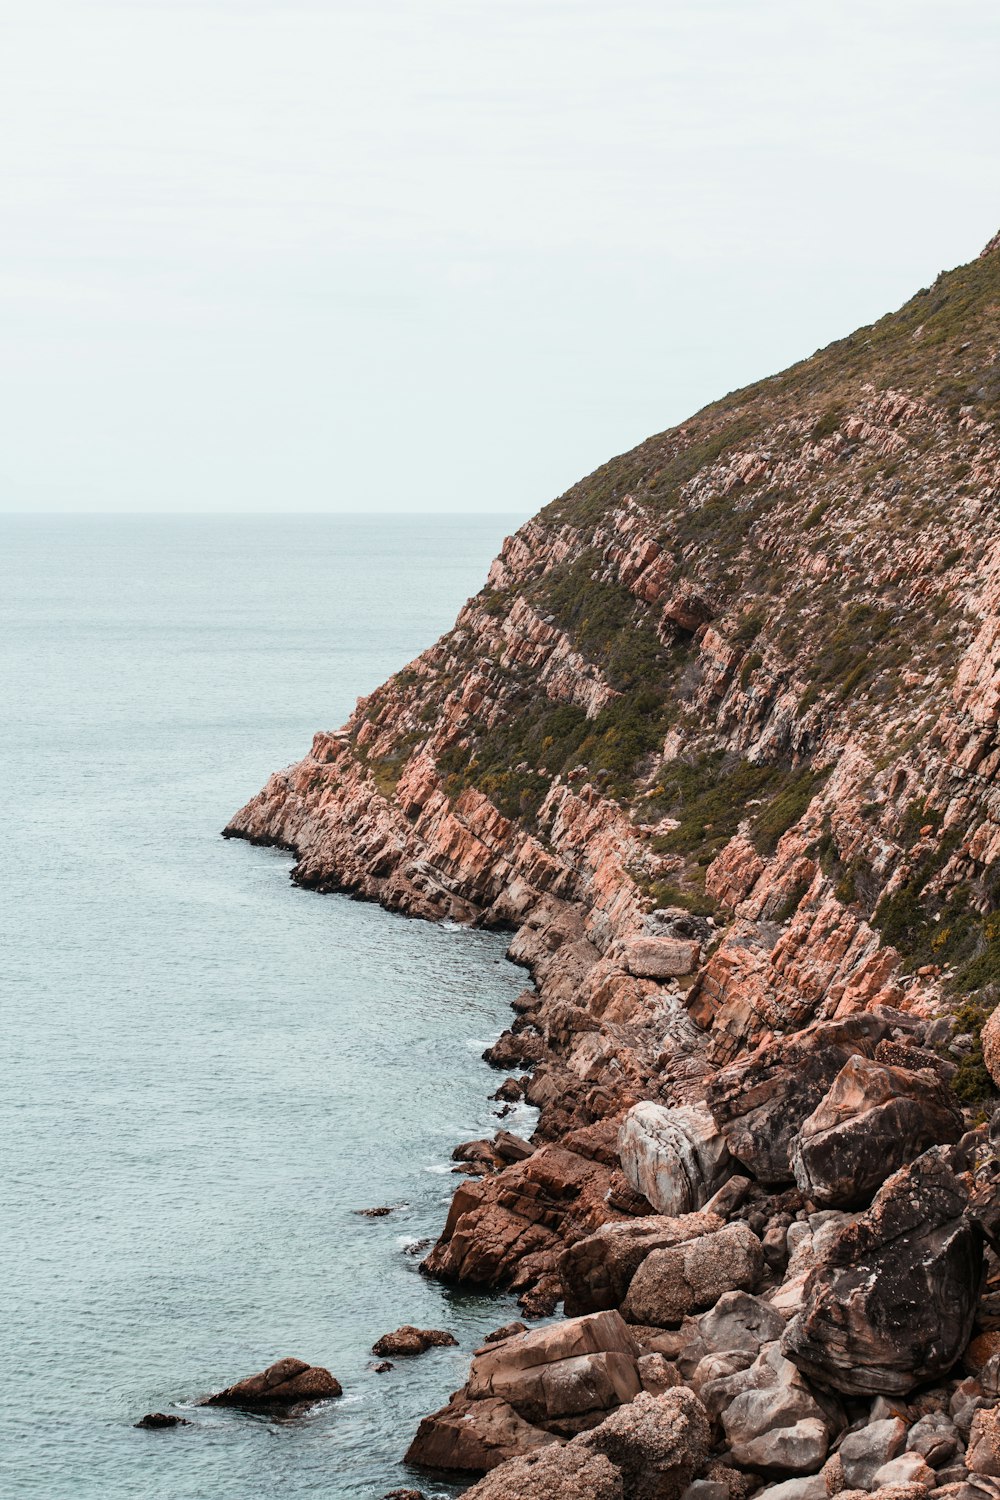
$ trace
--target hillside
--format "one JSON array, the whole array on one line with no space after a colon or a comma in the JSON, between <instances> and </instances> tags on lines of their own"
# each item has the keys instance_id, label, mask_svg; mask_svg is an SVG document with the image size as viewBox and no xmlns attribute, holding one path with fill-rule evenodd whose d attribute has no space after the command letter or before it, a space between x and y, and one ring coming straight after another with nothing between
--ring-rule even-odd
<instances>
[{"instance_id":1,"label":"hillside","mask_svg":"<svg viewBox=\"0 0 1000 1500\"><path fill-rule=\"evenodd\" d=\"M507 539L483 589L465 605L452 631L358 705L345 729L318 733L305 759L273 777L225 833L293 848L300 884L351 891L413 915L505 926L536 984L492 1060L531 1075L504 1087L541 1108L531 1156L502 1140L479 1151L480 1181L461 1186L427 1272L476 1285L514 1285L528 1312L595 1311L573 1254L615 1225L624 1233L663 1215L697 1217L736 1181L706 1236L747 1226L765 1247L833 1209L847 1238L836 1253L862 1264L896 1171L950 1176L925 1191L967 1193L954 1214L981 1247L983 1229L969 1205L974 1157L935 1157L993 1110L996 1089L983 1061L979 1031L1000 994L998 723L1000 666L1000 247L995 239L979 259L940 277L901 308L778 375L729 396L595 471ZM906 1393L947 1372L976 1329L991 1329L966 1244L965 1306L941 1273L956 1326L896 1353L897 1382L838 1379L807 1304L781 1299L784 1251L739 1286L793 1317L782 1348L823 1409L824 1457L859 1393ZM834 1166L809 1158L808 1140L862 1119ZM624 1308L628 1324L672 1328L648 1297L629 1308L622 1286L596 1309ZM738 1471L812 1474L820 1464L766 1462L750 1454ZM414 1459L448 1460L440 1421ZM524 1450L505 1438L492 1461ZM661 1339L652 1351L685 1364Z\"/></svg>"}]
</instances>

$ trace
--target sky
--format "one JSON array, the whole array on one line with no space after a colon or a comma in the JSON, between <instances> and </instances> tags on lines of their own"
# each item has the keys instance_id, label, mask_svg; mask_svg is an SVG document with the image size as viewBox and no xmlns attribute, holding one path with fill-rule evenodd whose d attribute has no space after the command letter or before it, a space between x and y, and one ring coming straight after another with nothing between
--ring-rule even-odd
<instances>
[{"instance_id":1,"label":"sky","mask_svg":"<svg viewBox=\"0 0 1000 1500\"><path fill-rule=\"evenodd\" d=\"M440 0L0 0L0 509L11 511L234 512L423 511L531 513L600 463L737 386L777 370L901 303L943 269L971 259L1000 226L1000 6L982 0Z\"/></svg>"}]
</instances>

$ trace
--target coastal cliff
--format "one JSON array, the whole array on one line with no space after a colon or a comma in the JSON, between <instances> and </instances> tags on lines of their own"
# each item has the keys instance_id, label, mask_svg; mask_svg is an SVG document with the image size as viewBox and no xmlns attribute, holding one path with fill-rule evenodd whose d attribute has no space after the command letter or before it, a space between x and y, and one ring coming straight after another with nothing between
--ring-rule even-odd
<instances>
[{"instance_id":1,"label":"coastal cliff","mask_svg":"<svg viewBox=\"0 0 1000 1500\"><path fill-rule=\"evenodd\" d=\"M462 1183L424 1270L449 1282L515 1289L529 1318L564 1307L571 1321L531 1333L516 1329L475 1359L468 1386L420 1429L412 1460L477 1473L507 1462L501 1494L678 1495L690 1482L717 1487L701 1500L739 1500L768 1482L800 1475L782 1500L907 1484L917 1493L998 1483L1000 1438L993 1444L1000 1314L993 1287L1000 1190L984 1121L995 1105L990 1014L1000 993L1000 739L1000 250L995 239L975 262L943 275L894 313L610 461L512 535L450 632L358 705L344 729L317 733L304 760L274 775L224 832L295 851L297 883L353 893L415 916L503 927L534 982L489 1060L514 1074L499 1096L524 1097L541 1112L528 1146L502 1135L469 1154L482 1176ZM841 1453L884 1423L896 1423L881 1462L864 1467ZM668 1409L688 1456L652 1461L649 1433ZM642 1428L640 1465L622 1457L624 1411ZM935 1449L909 1443L922 1421L944 1437ZM751 1413L750 1392L766 1392L769 1416ZM547 1388L524 1373L560 1369Z\"/></svg>"}]
</instances>

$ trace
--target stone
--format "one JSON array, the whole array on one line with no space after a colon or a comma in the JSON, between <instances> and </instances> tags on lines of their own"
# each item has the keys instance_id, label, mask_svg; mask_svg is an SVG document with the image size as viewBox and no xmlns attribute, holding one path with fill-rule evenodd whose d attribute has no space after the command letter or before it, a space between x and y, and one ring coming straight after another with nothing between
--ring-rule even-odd
<instances>
[{"instance_id":1,"label":"stone","mask_svg":"<svg viewBox=\"0 0 1000 1500\"><path fill-rule=\"evenodd\" d=\"M154 1412L145 1415L133 1425L138 1429L153 1430L172 1428L179 1426L192 1425L189 1420L178 1415L159 1412Z\"/></svg>"},{"instance_id":2,"label":"stone","mask_svg":"<svg viewBox=\"0 0 1000 1500\"><path fill-rule=\"evenodd\" d=\"M652 1251L643 1261L633 1277L623 1308L626 1317L632 1322L664 1326L678 1323L688 1313L711 1306L724 1291L753 1290L764 1270L760 1241L744 1223L736 1222L716 1232L673 1247Z\"/></svg>"},{"instance_id":3,"label":"stone","mask_svg":"<svg viewBox=\"0 0 1000 1500\"><path fill-rule=\"evenodd\" d=\"M658 1395L681 1384L681 1379L676 1367L660 1353L652 1352L640 1356L637 1362L637 1369L643 1390L653 1395Z\"/></svg>"},{"instance_id":4,"label":"stone","mask_svg":"<svg viewBox=\"0 0 1000 1500\"><path fill-rule=\"evenodd\" d=\"M808 1476L789 1479L766 1487L756 1493L754 1500L827 1500L828 1492L825 1481L820 1473Z\"/></svg>"},{"instance_id":5,"label":"stone","mask_svg":"<svg viewBox=\"0 0 1000 1500\"><path fill-rule=\"evenodd\" d=\"M641 1351L618 1312L604 1311L559 1323L479 1349L471 1365L465 1394L474 1401L496 1396L511 1405L525 1421L557 1430L577 1430L582 1422L599 1420L610 1409L637 1396L641 1388L637 1363Z\"/></svg>"},{"instance_id":6,"label":"stone","mask_svg":"<svg viewBox=\"0 0 1000 1500\"><path fill-rule=\"evenodd\" d=\"M731 1156L767 1187L776 1187L794 1181L790 1151L803 1121L814 1111L849 1058L859 1052L870 1056L889 1028L875 1013L868 1012L810 1026L790 1037L762 1045L748 1057L724 1067L707 1081L706 1103L725 1138Z\"/></svg>"},{"instance_id":7,"label":"stone","mask_svg":"<svg viewBox=\"0 0 1000 1500\"><path fill-rule=\"evenodd\" d=\"M981 1030L981 1041L984 1065L995 1083L1000 1088L1000 1006L990 1014Z\"/></svg>"},{"instance_id":8,"label":"stone","mask_svg":"<svg viewBox=\"0 0 1000 1500\"><path fill-rule=\"evenodd\" d=\"M830 1435L829 1417L813 1396L798 1370L782 1356L777 1341L763 1346L756 1359L745 1369L713 1383L703 1394L719 1412L732 1458L739 1466L798 1474L818 1469L827 1455Z\"/></svg>"},{"instance_id":9,"label":"stone","mask_svg":"<svg viewBox=\"0 0 1000 1500\"><path fill-rule=\"evenodd\" d=\"M404 1325L393 1332L381 1336L371 1348L372 1354L382 1357L412 1356L422 1354L432 1347L457 1347L458 1340L449 1332L431 1329L420 1329L410 1325Z\"/></svg>"},{"instance_id":10,"label":"stone","mask_svg":"<svg viewBox=\"0 0 1000 1500\"><path fill-rule=\"evenodd\" d=\"M394 1365L389 1360L382 1360L372 1364L370 1367L374 1373L385 1373L394 1369Z\"/></svg>"},{"instance_id":11,"label":"stone","mask_svg":"<svg viewBox=\"0 0 1000 1500\"><path fill-rule=\"evenodd\" d=\"M817 1107L803 1122L791 1150L791 1163L797 1186L808 1199L820 1206L851 1208L865 1206L887 1177L932 1145L957 1141L963 1130L963 1117L954 1096L935 1073L888 1066L859 1054L848 1059Z\"/></svg>"},{"instance_id":12,"label":"stone","mask_svg":"<svg viewBox=\"0 0 1000 1500\"><path fill-rule=\"evenodd\" d=\"M962 1445L956 1426L944 1412L932 1412L918 1419L907 1434L906 1451L919 1453L932 1469L938 1470L953 1462Z\"/></svg>"},{"instance_id":13,"label":"stone","mask_svg":"<svg viewBox=\"0 0 1000 1500\"><path fill-rule=\"evenodd\" d=\"M572 1444L509 1462L465 1492L464 1500L626 1500L621 1473L604 1455L577 1448Z\"/></svg>"},{"instance_id":14,"label":"stone","mask_svg":"<svg viewBox=\"0 0 1000 1500\"><path fill-rule=\"evenodd\" d=\"M802 1310L793 1317L782 1339L782 1351L819 1385L853 1395L901 1394L948 1371L964 1351L972 1329L982 1274L982 1232L966 1218L967 1193L948 1165L947 1148L934 1148L888 1179L869 1208L836 1236L807 1279Z\"/></svg>"},{"instance_id":15,"label":"stone","mask_svg":"<svg viewBox=\"0 0 1000 1500\"><path fill-rule=\"evenodd\" d=\"M566 1312L571 1316L619 1306L625 1298L636 1270L652 1250L670 1247L724 1228L723 1220L714 1214L702 1212L675 1217L657 1215L603 1225L593 1235L578 1241L563 1252L560 1262L560 1273L565 1294Z\"/></svg>"},{"instance_id":16,"label":"stone","mask_svg":"<svg viewBox=\"0 0 1000 1500\"><path fill-rule=\"evenodd\" d=\"M897 1418L888 1418L880 1421L874 1421L844 1437L838 1451L846 1487L865 1490L872 1489L876 1471L905 1450L907 1438L907 1422Z\"/></svg>"},{"instance_id":17,"label":"stone","mask_svg":"<svg viewBox=\"0 0 1000 1500\"><path fill-rule=\"evenodd\" d=\"M680 1386L656 1397L644 1392L629 1404L621 1407L590 1432L571 1444L604 1454L622 1474L627 1500L677 1500L708 1457L711 1429L704 1408L692 1392Z\"/></svg>"},{"instance_id":18,"label":"stone","mask_svg":"<svg viewBox=\"0 0 1000 1500\"><path fill-rule=\"evenodd\" d=\"M405 1456L407 1464L432 1469L453 1470L474 1474L487 1472L511 1459L560 1442L556 1436L523 1420L508 1403L500 1399L471 1400L458 1391L444 1408L422 1419Z\"/></svg>"},{"instance_id":19,"label":"stone","mask_svg":"<svg viewBox=\"0 0 1000 1500\"><path fill-rule=\"evenodd\" d=\"M644 937L633 939L625 945L624 962L629 973L638 978L661 980L689 975L696 969L700 956L700 944L696 941L684 940L668 937Z\"/></svg>"},{"instance_id":20,"label":"stone","mask_svg":"<svg viewBox=\"0 0 1000 1500\"><path fill-rule=\"evenodd\" d=\"M743 1291L731 1291L723 1294L709 1311L702 1314L697 1320L699 1335L706 1348L713 1351L749 1351L756 1357L763 1344L778 1340L784 1331L785 1321L770 1304Z\"/></svg>"},{"instance_id":21,"label":"stone","mask_svg":"<svg viewBox=\"0 0 1000 1500\"><path fill-rule=\"evenodd\" d=\"M340 1383L325 1369L294 1358L283 1358L264 1370L204 1399L200 1405L229 1407L253 1411L271 1411L311 1405L318 1401L340 1397L343 1393Z\"/></svg>"},{"instance_id":22,"label":"stone","mask_svg":"<svg viewBox=\"0 0 1000 1500\"><path fill-rule=\"evenodd\" d=\"M382 1500L425 1500L424 1492L412 1489L399 1488L386 1493Z\"/></svg>"},{"instance_id":23,"label":"stone","mask_svg":"<svg viewBox=\"0 0 1000 1500\"><path fill-rule=\"evenodd\" d=\"M729 1156L725 1142L708 1110L700 1104L670 1108L646 1101L634 1106L625 1117L618 1138L621 1167L631 1186L645 1197L658 1213L676 1217L701 1209L730 1175Z\"/></svg>"},{"instance_id":24,"label":"stone","mask_svg":"<svg viewBox=\"0 0 1000 1500\"><path fill-rule=\"evenodd\" d=\"M965 1464L971 1474L1000 1478L1000 1407L976 1409L972 1419Z\"/></svg>"},{"instance_id":25,"label":"stone","mask_svg":"<svg viewBox=\"0 0 1000 1500\"><path fill-rule=\"evenodd\" d=\"M936 1476L922 1456L916 1453L906 1452L884 1464L874 1473L873 1488L877 1490L902 1484L919 1484L930 1490L936 1483Z\"/></svg>"}]
</instances>

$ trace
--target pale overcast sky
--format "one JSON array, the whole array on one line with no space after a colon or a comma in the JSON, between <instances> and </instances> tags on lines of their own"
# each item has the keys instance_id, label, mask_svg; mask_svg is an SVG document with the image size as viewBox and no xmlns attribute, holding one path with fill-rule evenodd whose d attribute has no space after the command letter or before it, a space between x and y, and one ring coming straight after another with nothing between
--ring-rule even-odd
<instances>
[{"instance_id":1,"label":"pale overcast sky","mask_svg":"<svg viewBox=\"0 0 1000 1500\"><path fill-rule=\"evenodd\" d=\"M1000 225L1000 8L991 0L409 0L0 0L0 410L0 508L11 510L233 511L424 510L531 512L601 462L735 386L771 372L896 305L946 267L972 258Z\"/></svg>"}]
</instances>

